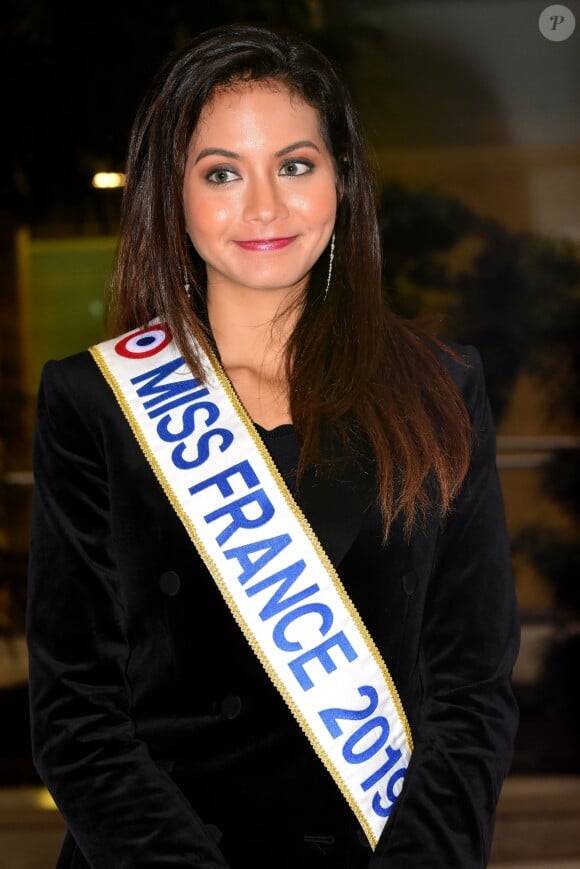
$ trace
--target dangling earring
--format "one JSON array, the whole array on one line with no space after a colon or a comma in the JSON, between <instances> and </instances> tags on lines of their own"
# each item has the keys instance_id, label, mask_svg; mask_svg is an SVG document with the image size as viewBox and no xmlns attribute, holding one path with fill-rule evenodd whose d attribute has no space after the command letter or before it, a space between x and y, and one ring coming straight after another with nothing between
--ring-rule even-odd
<instances>
[{"instance_id":1,"label":"dangling earring","mask_svg":"<svg viewBox=\"0 0 580 869\"><path fill-rule=\"evenodd\" d=\"M191 283L187 282L184 285L184 290L189 301L191 299L190 284Z\"/></svg>"},{"instance_id":2,"label":"dangling earring","mask_svg":"<svg viewBox=\"0 0 580 869\"><path fill-rule=\"evenodd\" d=\"M330 252L328 273L327 278L326 284L324 292L323 300L326 300L331 280L332 274L334 256L335 244L335 233L333 233L331 240Z\"/></svg>"}]
</instances>

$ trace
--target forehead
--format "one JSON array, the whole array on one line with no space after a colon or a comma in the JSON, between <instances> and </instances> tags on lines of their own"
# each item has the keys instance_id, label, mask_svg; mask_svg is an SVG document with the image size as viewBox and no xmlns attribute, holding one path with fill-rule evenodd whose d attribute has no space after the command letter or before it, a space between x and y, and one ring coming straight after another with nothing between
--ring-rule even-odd
<instances>
[{"instance_id":1,"label":"forehead","mask_svg":"<svg viewBox=\"0 0 580 869\"><path fill-rule=\"evenodd\" d=\"M260 129L263 135L273 139L287 135L294 130L302 130L304 135L308 132L310 137L323 138L318 111L281 82L270 81L241 82L222 87L215 90L203 108L192 139L193 143L210 135L218 134L242 137Z\"/></svg>"}]
</instances>

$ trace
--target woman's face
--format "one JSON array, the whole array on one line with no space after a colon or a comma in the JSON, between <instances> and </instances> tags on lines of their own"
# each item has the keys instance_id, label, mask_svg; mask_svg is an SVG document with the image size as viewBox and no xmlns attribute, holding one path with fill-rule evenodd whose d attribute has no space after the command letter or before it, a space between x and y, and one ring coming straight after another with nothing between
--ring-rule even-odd
<instances>
[{"instance_id":1,"label":"woman's face","mask_svg":"<svg viewBox=\"0 0 580 869\"><path fill-rule=\"evenodd\" d=\"M337 206L336 175L333 160L320 132L318 115L315 109L290 93L283 85L248 83L226 91L218 91L203 111L190 145L185 171L183 196L186 226L190 240L207 266L208 292L223 289L285 290L304 287L313 266L328 244L333 231Z\"/></svg>"}]
</instances>

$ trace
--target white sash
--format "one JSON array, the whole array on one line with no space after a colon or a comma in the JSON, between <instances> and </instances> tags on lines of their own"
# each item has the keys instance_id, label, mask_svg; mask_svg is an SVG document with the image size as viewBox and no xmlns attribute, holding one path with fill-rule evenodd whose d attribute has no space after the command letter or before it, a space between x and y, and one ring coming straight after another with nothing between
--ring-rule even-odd
<instances>
[{"instance_id":1,"label":"white sash","mask_svg":"<svg viewBox=\"0 0 580 869\"><path fill-rule=\"evenodd\" d=\"M356 816L374 849L402 785L412 748L411 733L395 687L380 654L321 545L288 490L218 362L205 353L204 383L195 379L179 355L168 326L155 319L148 327L91 348L91 353L108 382L156 476L213 577L243 633Z\"/></svg>"}]
</instances>

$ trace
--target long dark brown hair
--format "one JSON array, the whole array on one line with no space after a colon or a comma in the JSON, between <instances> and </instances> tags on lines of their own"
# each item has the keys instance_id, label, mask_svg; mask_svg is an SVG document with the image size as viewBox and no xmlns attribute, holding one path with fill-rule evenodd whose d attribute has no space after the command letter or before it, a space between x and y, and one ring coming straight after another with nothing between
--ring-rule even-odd
<instances>
[{"instance_id":1,"label":"long dark brown hair","mask_svg":"<svg viewBox=\"0 0 580 869\"><path fill-rule=\"evenodd\" d=\"M448 512L470 464L471 430L467 409L442 361L440 342L415 324L394 316L385 302L381 286L381 248L372 175L366 145L348 93L329 60L310 44L256 26L228 25L201 34L168 59L139 108L130 136L118 251L110 293L110 331L115 335L143 325L156 316L169 323L180 349L197 377L202 376L199 361L187 338L192 335L204 344L212 340L207 318L205 266L187 239L183 205L183 180L188 147L203 108L217 89L252 80L282 85L317 110L323 135L336 164L339 197L333 277L327 299L323 299L329 252L325 251L314 267L287 350L287 367L291 416L301 444L300 474L330 458L374 455L385 534L400 513L408 533L417 517L435 503L443 516ZM183 289L186 281L190 286L190 299Z\"/></svg>"}]
</instances>

